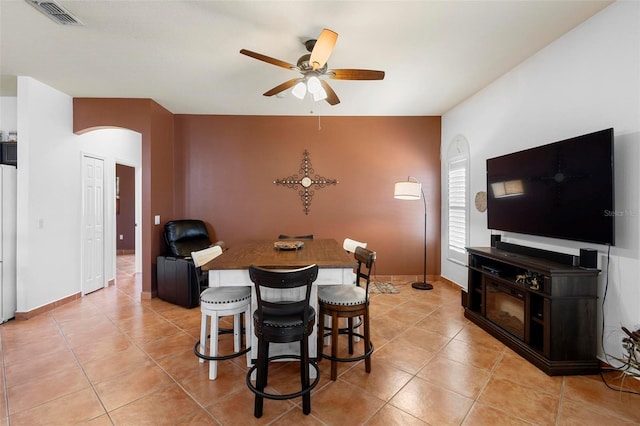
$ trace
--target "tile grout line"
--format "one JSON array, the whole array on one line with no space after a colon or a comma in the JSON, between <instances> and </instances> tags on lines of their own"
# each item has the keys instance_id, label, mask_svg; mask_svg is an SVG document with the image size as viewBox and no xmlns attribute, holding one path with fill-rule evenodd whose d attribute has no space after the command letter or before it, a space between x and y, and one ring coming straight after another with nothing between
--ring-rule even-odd
<instances>
[{"instance_id":1,"label":"tile grout line","mask_svg":"<svg viewBox=\"0 0 640 426\"><path fill-rule=\"evenodd\" d=\"M124 330L110 318L106 316L122 333L129 341L133 345L148 357L150 361L160 369L165 374L170 378L171 382L181 390L199 407L211 418L220 424L220 420L214 416L189 392L182 385L177 379L158 363L158 361L153 357L130 336L128 332ZM141 303L128 294L119 289L116 282L116 290L131 299L135 303L140 305L143 309L147 309L154 313L169 323L176 329L192 337L190 333L185 330L166 317L162 312L155 309L151 306L146 306ZM148 396L148 394L129 402L118 409L123 407ZM113 422L109 414L109 419ZM171 384L164 387L168 388Z\"/></svg>"},{"instance_id":2,"label":"tile grout line","mask_svg":"<svg viewBox=\"0 0 640 426\"><path fill-rule=\"evenodd\" d=\"M53 314L52 310L50 315L55 324L67 347L73 356L77 364L80 368L96 398L99 402L112 425L114 424L113 420L110 415L108 411L96 389L93 383L90 379L83 365L80 361L75 352L71 346L68 340L66 335L61 327L59 322L57 318ZM99 312L107 318L111 321L98 307L96 304L89 300L89 301L96 309ZM92 418L86 420L94 420L100 417L100 416ZM73 393L72 393L58 397L57 399L64 397ZM51 401L47 401L42 404L50 402ZM35 408L34 406L29 409Z\"/></svg>"},{"instance_id":3,"label":"tile grout line","mask_svg":"<svg viewBox=\"0 0 640 426\"><path fill-rule=\"evenodd\" d=\"M566 385L566 377L567 376L563 377L560 394L558 405L558 408L556 414L556 419L555 424L556 426L560 426L560 420L563 406L564 396Z\"/></svg>"}]
</instances>

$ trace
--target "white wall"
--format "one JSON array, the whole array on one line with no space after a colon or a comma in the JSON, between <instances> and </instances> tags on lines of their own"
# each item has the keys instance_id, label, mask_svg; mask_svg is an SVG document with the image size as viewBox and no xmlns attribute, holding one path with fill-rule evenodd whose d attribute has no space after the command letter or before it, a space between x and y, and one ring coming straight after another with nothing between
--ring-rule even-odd
<instances>
[{"instance_id":1,"label":"white wall","mask_svg":"<svg viewBox=\"0 0 640 426\"><path fill-rule=\"evenodd\" d=\"M606 256L608 247L511 233L502 233L505 241L576 255L582 246L599 250L599 266L602 270L599 280L599 296L601 305L608 277L605 311L604 346L607 354L619 356L622 351L620 325L635 329L640 328L640 180L638 169L640 162L640 24L640 2L618 1L542 50L480 92L445 114L442 120L442 153L457 134L465 135L469 143L471 162L470 204L478 191L486 191L486 159L496 156L607 128L614 127L615 151L616 210L624 213L616 219L616 246L611 248L610 265L607 270ZM489 246L490 233L486 224L486 213L479 213L471 203L470 224L470 246ZM442 275L466 288L467 269L442 257ZM442 217L446 219L446 191L443 187ZM602 325L602 306L598 307L598 326ZM446 236L446 220L443 220L442 236ZM446 240L441 251L446 254ZM600 347L599 358L605 359ZM441 180L446 183L444 173Z\"/></svg>"},{"instance_id":2,"label":"white wall","mask_svg":"<svg viewBox=\"0 0 640 426\"><path fill-rule=\"evenodd\" d=\"M81 226L82 220L81 189L81 163L83 154L90 154L105 159L105 280L115 279L115 207L114 203L115 161L141 168L141 137L138 133L122 130L100 130L79 136L72 133L73 106L71 97L28 77L18 77L17 116L18 143L17 260L18 312L27 312L81 291Z\"/></svg>"},{"instance_id":3,"label":"white wall","mask_svg":"<svg viewBox=\"0 0 640 426\"><path fill-rule=\"evenodd\" d=\"M3 133L3 139L4 141L8 140L8 132L17 130L17 97L0 97L0 129Z\"/></svg>"}]
</instances>

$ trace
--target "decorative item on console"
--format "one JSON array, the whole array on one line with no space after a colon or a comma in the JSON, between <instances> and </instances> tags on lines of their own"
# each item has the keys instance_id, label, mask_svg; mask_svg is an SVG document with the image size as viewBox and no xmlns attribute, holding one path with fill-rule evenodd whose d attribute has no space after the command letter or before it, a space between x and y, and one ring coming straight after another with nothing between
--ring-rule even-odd
<instances>
[{"instance_id":1,"label":"decorative item on console","mask_svg":"<svg viewBox=\"0 0 640 426\"><path fill-rule=\"evenodd\" d=\"M543 282L544 278L541 274L529 271L528 271L523 274L516 276L515 282L523 285L533 290L540 290Z\"/></svg>"}]
</instances>

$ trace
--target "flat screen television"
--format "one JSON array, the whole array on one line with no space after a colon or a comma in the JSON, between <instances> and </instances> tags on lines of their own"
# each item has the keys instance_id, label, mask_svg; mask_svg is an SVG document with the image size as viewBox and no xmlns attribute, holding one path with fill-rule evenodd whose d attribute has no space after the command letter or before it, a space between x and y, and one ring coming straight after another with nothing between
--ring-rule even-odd
<instances>
[{"instance_id":1,"label":"flat screen television","mask_svg":"<svg viewBox=\"0 0 640 426\"><path fill-rule=\"evenodd\" d=\"M498 230L584 242L614 245L614 224L615 220L614 195L614 160L613 130L612 128L493 158L487 159L487 207L488 229Z\"/></svg>"}]
</instances>

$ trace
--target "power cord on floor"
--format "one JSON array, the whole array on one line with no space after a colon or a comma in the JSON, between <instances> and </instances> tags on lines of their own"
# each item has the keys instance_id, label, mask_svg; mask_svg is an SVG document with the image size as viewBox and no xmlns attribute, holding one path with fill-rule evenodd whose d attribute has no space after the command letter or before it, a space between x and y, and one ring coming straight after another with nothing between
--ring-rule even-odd
<instances>
[{"instance_id":1,"label":"power cord on floor","mask_svg":"<svg viewBox=\"0 0 640 426\"><path fill-rule=\"evenodd\" d=\"M636 395L640 395L640 392L613 386L608 383L605 376L604 377L604 372L613 371L621 371L621 370L614 368L606 369L608 368L601 368L600 373L599 373L601 377L602 382L610 389L614 391L622 393L626 393Z\"/></svg>"},{"instance_id":2,"label":"power cord on floor","mask_svg":"<svg viewBox=\"0 0 640 426\"><path fill-rule=\"evenodd\" d=\"M605 322L605 304L608 290L609 282L610 256L611 246L608 244L607 259L607 267L605 281L605 285L602 303L602 321L601 344L606 362L610 365L609 359L604 344ZM640 395L640 392L613 386L608 383L604 374L606 372L617 371L623 373L631 368L628 365L624 368L601 368L599 373L602 381L609 389L619 392L632 394L636 395Z\"/></svg>"}]
</instances>

